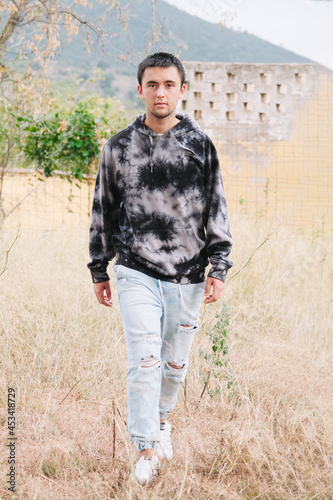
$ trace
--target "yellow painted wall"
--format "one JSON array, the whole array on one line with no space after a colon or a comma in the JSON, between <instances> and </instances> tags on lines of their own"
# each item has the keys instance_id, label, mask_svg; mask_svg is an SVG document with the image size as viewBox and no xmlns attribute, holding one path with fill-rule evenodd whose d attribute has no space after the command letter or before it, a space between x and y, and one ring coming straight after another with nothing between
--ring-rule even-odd
<instances>
[{"instance_id":1,"label":"yellow painted wall","mask_svg":"<svg viewBox=\"0 0 333 500\"><path fill-rule=\"evenodd\" d=\"M282 223L297 229L331 230L333 226L333 85L327 76L323 75L321 88L302 108L295 111L291 134L288 139L280 141L261 141L255 146L250 142L239 141L239 149L243 152L237 158L237 169L234 168L236 158L221 153L221 165L230 213L242 207L245 211L254 211L261 215L271 216L275 212ZM257 157L266 161L252 161ZM217 143L218 149L222 149L221 144ZM244 150L248 150L249 155L244 154Z\"/></svg>"},{"instance_id":2,"label":"yellow painted wall","mask_svg":"<svg viewBox=\"0 0 333 500\"><path fill-rule=\"evenodd\" d=\"M56 176L40 181L38 176L21 173L6 176L4 187L4 204L5 212L8 213L13 210L12 214L6 219L5 224L14 228L19 228L20 232L25 231L33 232L42 230L47 232L61 229L69 233L78 234L83 230L88 230L89 224L90 207L93 194L93 186L70 184L66 179L62 179ZM23 203L17 206L24 199Z\"/></svg>"}]
</instances>

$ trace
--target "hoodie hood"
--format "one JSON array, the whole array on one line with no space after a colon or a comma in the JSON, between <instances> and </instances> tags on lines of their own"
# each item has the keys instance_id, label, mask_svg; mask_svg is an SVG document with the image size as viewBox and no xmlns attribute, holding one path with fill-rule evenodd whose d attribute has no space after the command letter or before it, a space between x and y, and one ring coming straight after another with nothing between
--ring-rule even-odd
<instances>
[{"instance_id":1,"label":"hoodie hood","mask_svg":"<svg viewBox=\"0 0 333 500\"><path fill-rule=\"evenodd\" d=\"M188 138L194 133L202 133L198 124L190 115L180 113L176 113L176 117L179 121L176 125L162 134L158 134L145 124L146 114L139 115L128 127L129 130L134 130L149 138L149 159L151 172L153 172L154 166L153 156L154 154L155 140L160 138L167 139L171 138L182 149L195 157L196 155L192 148L188 146Z\"/></svg>"}]
</instances>

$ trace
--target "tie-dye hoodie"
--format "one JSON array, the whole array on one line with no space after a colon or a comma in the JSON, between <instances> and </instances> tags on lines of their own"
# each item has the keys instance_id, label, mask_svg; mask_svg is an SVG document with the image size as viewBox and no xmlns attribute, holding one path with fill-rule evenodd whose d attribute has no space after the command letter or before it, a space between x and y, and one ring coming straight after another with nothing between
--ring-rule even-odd
<instances>
[{"instance_id":1,"label":"tie-dye hoodie","mask_svg":"<svg viewBox=\"0 0 333 500\"><path fill-rule=\"evenodd\" d=\"M232 244L229 228L229 220L217 153L210 139L190 116L178 114L179 123L162 135L156 133L144 124L145 115L140 115L125 129L110 139L103 148L98 169L92 212L90 232L90 255L92 260L88 265L95 283L108 280L107 268L109 261L116 256L116 263L139 270L156 278L183 284L203 281L205 268L211 262L209 276L223 280L232 264L228 257Z\"/></svg>"}]
</instances>

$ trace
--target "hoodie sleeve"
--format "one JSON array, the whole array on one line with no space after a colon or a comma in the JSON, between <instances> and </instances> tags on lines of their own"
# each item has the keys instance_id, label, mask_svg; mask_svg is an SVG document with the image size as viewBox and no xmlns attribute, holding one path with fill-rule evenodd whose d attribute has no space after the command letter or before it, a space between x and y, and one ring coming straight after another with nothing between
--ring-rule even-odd
<instances>
[{"instance_id":1,"label":"hoodie sleeve","mask_svg":"<svg viewBox=\"0 0 333 500\"><path fill-rule=\"evenodd\" d=\"M119 195L116 182L116 171L114 158L112 154L110 140L104 146L100 159L96 181L92 210L90 230L89 252L90 252L91 261L88 265L92 276L93 283L98 283L109 280L107 272L107 268L109 261L113 259L116 253L115 247L112 238L114 232L118 225L119 217Z\"/></svg>"},{"instance_id":2,"label":"hoodie sleeve","mask_svg":"<svg viewBox=\"0 0 333 500\"><path fill-rule=\"evenodd\" d=\"M207 250L211 268L208 274L209 277L216 278L225 281L228 269L234 264L228 257L232 247L232 240L229 228L229 219L218 157L215 147L211 143L211 152L207 166L206 189L207 205L206 238Z\"/></svg>"}]
</instances>

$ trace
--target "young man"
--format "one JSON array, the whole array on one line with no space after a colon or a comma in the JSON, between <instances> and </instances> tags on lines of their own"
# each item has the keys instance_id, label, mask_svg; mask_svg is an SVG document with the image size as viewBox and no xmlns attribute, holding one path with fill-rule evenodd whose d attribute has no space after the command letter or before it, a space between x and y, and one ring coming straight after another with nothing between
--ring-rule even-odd
<instances>
[{"instance_id":1,"label":"young man","mask_svg":"<svg viewBox=\"0 0 333 500\"><path fill-rule=\"evenodd\" d=\"M151 479L159 468L159 457L171 459L173 455L170 432L172 426L166 421L177 400L177 393L185 378L192 341L198 329L199 308L204 293L206 305L216 301L221 295L227 271L232 264L228 257L232 245L228 216L217 153L211 141L190 116L177 113L175 108L185 89L185 73L182 63L171 53L155 53L141 62L138 69L138 93L145 103L146 112L105 144L101 157L96 182L90 233L90 253L92 261L88 266L92 274L94 291L100 304L112 306L107 264L115 257L115 276L128 354L127 390L128 394L128 426L131 439L141 456L135 468L135 476L141 482ZM205 268L209 262L212 266L205 281Z\"/></svg>"}]
</instances>

